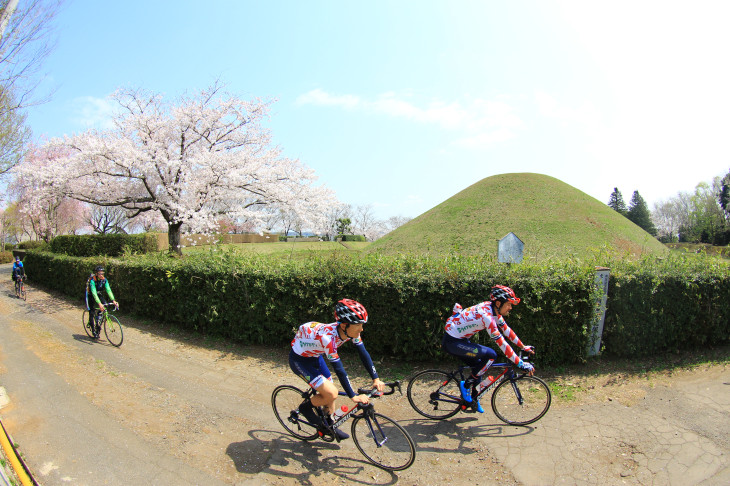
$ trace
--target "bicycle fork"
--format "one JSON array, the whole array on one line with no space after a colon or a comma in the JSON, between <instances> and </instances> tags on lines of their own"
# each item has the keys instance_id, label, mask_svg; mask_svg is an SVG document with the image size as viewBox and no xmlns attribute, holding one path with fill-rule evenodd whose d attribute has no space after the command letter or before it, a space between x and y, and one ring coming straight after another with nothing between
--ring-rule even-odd
<instances>
[{"instance_id":1,"label":"bicycle fork","mask_svg":"<svg viewBox=\"0 0 730 486\"><path fill-rule=\"evenodd\" d=\"M372 435L374 441L377 447L381 447L388 441L388 437L386 435L377 419L374 415L366 415L364 418ZM376 434L375 430L373 426L373 421L377 427L379 434ZM379 437L382 437L382 440L379 440Z\"/></svg>"}]
</instances>

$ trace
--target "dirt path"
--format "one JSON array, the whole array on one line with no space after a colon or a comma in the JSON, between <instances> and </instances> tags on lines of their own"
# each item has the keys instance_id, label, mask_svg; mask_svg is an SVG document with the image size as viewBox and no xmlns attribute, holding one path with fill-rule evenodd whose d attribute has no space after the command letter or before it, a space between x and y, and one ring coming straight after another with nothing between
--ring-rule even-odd
<instances>
[{"instance_id":1,"label":"dirt path","mask_svg":"<svg viewBox=\"0 0 730 486\"><path fill-rule=\"evenodd\" d=\"M419 445L415 466L394 475L367 464L351 441L336 444L300 442L286 436L270 410L270 393L277 384L297 383L285 363L287 351L201 342L121 315L125 328L124 344L118 350L103 340L91 342L82 331L80 306L31 287L27 304L14 299L9 280L0 286L0 385L6 388L11 403L0 411L0 417L19 445L28 464L45 486L75 484L315 484L478 484L483 485L556 484L730 484L730 420L730 370L722 365L642 379L608 381L605 377L583 378L575 385L577 396L573 401L556 401L547 416L533 427L505 427L489 411L483 415L462 414L443 422L422 421L410 408L404 396L380 399L377 410L402 422ZM365 385L368 380L354 372L360 367L355 361L350 367L356 385Z\"/></svg>"}]
</instances>

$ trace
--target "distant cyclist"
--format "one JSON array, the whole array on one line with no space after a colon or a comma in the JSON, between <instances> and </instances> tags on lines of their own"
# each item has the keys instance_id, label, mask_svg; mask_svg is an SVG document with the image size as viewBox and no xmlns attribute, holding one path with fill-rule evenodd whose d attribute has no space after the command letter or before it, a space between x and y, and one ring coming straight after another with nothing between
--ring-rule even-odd
<instances>
[{"instance_id":1,"label":"distant cyclist","mask_svg":"<svg viewBox=\"0 0 730 486\"><path fill-rule=\"evenodd\" d=\"M343 299L336 303L334 315L336 322L328 324L316 322L309 322L300 326L293 340L289 360L292 371L307 382L317 393L300 405L299 410L309 421L319 427L331 425L329 416L335 410L334 403L338 395L338 391L332 380L331 374L324 360L325 355L332 364L344 390L353 402L367 404L370 399L365 395L356 395L351 385L338 353L338 348L350 339L355 345L362 362L373 380L373 387L381 392L385 389L383 382L379 379L371 358L367 351L360 335L369 316L363 305L351 299ZM323 424L312 407L323 407L327 423ZM344 431L336 430L339 440L350 437Z\"/></svg>"},{"instance_id":2,"label":"distant cyclist","mask_svg":"<svg viewBox=\"0 0 730 486\"><path fill-rule=\"evenodd\" d=\"M11 279L15 282L18 276L25 278L25 272L24 267L22 262L18 256L16 256L14 262L12 269Z\"/></svg>"},{"instance_id":3,"label":"distant cyclist","mask_svg":"<svg viewBox=\"0 0 730 486\"><path fill-rule=\"evenodd\" d=\"M105 304L109 304L103 293L104 291L117 309L119 306L112 292L108 281L104 275L105 271L102 265L95 267L94 271L87 280L86 289L86 307L89 312L89 318L88 325L92 331L94 338L99 338L100 330L94 325L97 312L103 312ZM93 303L89 300L93 298ZM92 304L94 307L92 310Z\"/></svg>"},{"instance_id":4,"label":"distant cyclist","mask_svg":"<svg viewBox=\"0 0 730 486\"><path fill-rule=\"evenodd\" d=\"M464 381L460 382L462 398L468 403L472 403L472 393L480 382L488 369L497 357L496 351L488 347L473 342L469 339L480 331L486 329L491 337L509 360L532 376L534 369L532 365L522 360L505 340L505 336L522 350L534 355L533 348L522 343L513 330L508 327L503 317L508 316L513 306L520 302L511 288L498 285L491 288L489 300L464 309L458 303L454 306L452 316L447 319L442 344L444 351L459 358L471 368L471 375ZM476 408L479 413L484 413L483 409L477 399Z\"/></svg>"}]
</instances>

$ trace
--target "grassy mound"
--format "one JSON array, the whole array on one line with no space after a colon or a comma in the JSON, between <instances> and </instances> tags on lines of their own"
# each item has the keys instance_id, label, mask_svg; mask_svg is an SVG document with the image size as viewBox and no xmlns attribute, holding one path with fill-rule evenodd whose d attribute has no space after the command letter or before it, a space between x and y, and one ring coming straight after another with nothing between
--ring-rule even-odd
<instances>
[{"instance_id":1,"label":"grassy mound","mask_svg":"<svg viewBox=\"0 0 730 486\"><path fill-rule=\"evenodd\" d=\"M498 241L510 232L515 233L525 244L525 258L540 260L570 256L582 258L607 250L633 256L651 253L665 253L669 250L649 234L601 202L557 179L546 175L530 173L513 173L499 175L483 179L373 243L366 251L388 254L414 254L441 255L452 253L497 257Z\"/></svg>"}]
</instances>

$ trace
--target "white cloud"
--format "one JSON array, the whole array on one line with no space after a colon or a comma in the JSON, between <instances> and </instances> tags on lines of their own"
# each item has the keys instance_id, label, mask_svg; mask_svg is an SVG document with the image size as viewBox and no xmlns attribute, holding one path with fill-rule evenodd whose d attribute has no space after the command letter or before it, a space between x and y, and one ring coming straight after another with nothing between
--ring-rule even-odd
<instances>
[{"instance_id":1,"label":"white cloud","mask_svg":"<svg viewBox=\"0 0 730 486\"><path fill-rule=\"evenodd\" d=\"M298 105L310 104L322 106L338 106L348 109L352 109L361 104L360 98L354 95L342 95L338 96L327 93L319 89L316 89L299 96L295 103Z\"/></svg>"},{"instance_id":2,"label":"white cloud","mask_svg":"<svg viewBox=\"0 0 730 486\"><path fill-rule=\"evenodd\" d=\"M383 93L370 101L356 95L333 95L319 89L315 89L300 96L295 103L299 105L309 104L318 106L339 107L349 110L356 109L365 113L376 113L429 125L436 125L446 130L460 132L461 136L453 143L458 146L474 148L483 147L515 137L516 130L524 128L524 123L507 97L501 96L494 100L472 99L467 102L434 100L419 105L406 97L401 97L392 92Z\"/></svg>"},{"instance_id":3,"label":"white cloud","mask_svg":"<svg viewBox=\"0 0 730 486\"><path fill-rule=\"evenodd\" d=\"M107 99L87 96L74 99L73 102L75 114L72 118L73 122L81 125L85 128L89 128L108 129L113 127L112 118L115 112L115 105Z\"/></svg>"}]
</instances>

